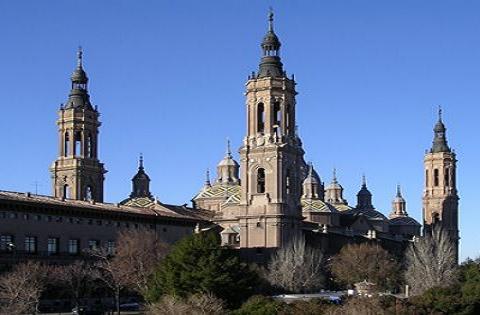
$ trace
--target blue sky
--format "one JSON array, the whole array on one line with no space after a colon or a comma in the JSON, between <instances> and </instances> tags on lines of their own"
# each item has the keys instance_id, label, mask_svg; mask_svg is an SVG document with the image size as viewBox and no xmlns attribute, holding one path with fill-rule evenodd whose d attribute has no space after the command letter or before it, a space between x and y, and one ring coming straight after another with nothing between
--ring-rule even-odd
<instances>
[{"instance_id":1,"label":"blue sky","mask_svg":"<svg viewBox=\"0 0 480 315\"><path fill-rule=\"evenodd\" d=\"M75 65L75 52L79 44L84 47L85 68L90 78L90 93L102 116L100 157L108 170L105 185L106 201L116 202L129 195L131 178L136 171L138 154L143 151L147 171L152 179L152 190L162 202L182 204L188 202L203 185L205 168L213 169L224 154L226 138L230 138L234 147L238 148L245 133L244 86L248 74L257 68L260 55L259 43L266 30L266 17L269 5L275 9L275 28L282 42L282 58L287 72L294 73L298 84L297 121L308 160L313 162L322 179L328 183L335 166L349 203L355 205L362 173L366 174L369 188L374 193L374 205L385 214L389 214L396 184L401 183L410 215L421 221L423 153L431 144L438 105L443 105L449 143L457 151L460 203L461 257L478 256L480 239L477 227L480 217L478 206L479 155L480 55L478 1L359 1L91 1L18 1L0 1L0 91L2 150L0 157L0 190L34 191L37 181L39 193L51 194L49 166L57 154L56 110L68 96L70 75Z\"/></svg>"}]
</instances>

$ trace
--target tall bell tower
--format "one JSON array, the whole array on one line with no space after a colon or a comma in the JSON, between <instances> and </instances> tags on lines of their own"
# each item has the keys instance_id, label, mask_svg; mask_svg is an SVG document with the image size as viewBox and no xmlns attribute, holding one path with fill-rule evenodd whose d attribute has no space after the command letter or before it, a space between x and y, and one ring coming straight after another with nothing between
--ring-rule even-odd
<instances>
[{"instance_id":1,"label":"tall bell tower","mask_svg":"<svg viewBox=\"0 0 480 315\"><path fill-rule=\"evenodd\" d=\"M83 53L80 47L77 54L77 66L71 77L71 91L66 104L62 105L58 113L59 117L57 121L59 145L59 155L50 168L52 179L54 197L81 200L89 200L103 202L103 186L105 170L103 164L98 159L98 130L101 124L98 119L100 114L91 104L88 92L88 78L83 68Z\"/></svg>"},{"instance_id":2,"label":"tall bell tower","mask_svg":"<svg viewBox=\"0 0 480 315\"><path fill-rule=\"evenodd\" d=\"M240 149L241 165L241 197L240 202L241 214L238 218L240 223L240 247L244 248L261 247L279 247L286 243L292 236L298 233L301 220L301 209L300 200L302 192L301 184L305 176L306 166L303 158L304 152L295 130L295 119L296 95L294 78L287 78L280 57L280 50L281 44L274 31L273 22L273 13L269 12L269 28L263 39L261 46L263 54L261 60L258 73L252 73L246 84L247 134Z\"/></svg>"},{"instance_id":3,"label":"tall bell tower","mask_svg":"<svg viewBox=\"0 0 480 315\"><path fill-rule=\"evenodd\" d=\"M424 159L425 177L425 186L423 200L423 209L424 233L429 233L434 224L440 224L445 230L449 232L455 243L458 258L458 242L459 238L458 221L458 197L456 185L456 155L448 145L446 137L446 129L442 120L441 109L439 109L439 117L434 129L434 138L432 147L426 154Z\"/></svg>"}]
</instances>

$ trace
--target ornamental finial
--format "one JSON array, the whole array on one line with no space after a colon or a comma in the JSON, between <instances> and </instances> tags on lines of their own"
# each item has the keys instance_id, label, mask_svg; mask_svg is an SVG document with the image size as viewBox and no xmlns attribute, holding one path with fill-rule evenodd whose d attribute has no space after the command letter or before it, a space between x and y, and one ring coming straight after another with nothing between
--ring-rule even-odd
<instances>
[{"instance_id":1,"label":"ornamental finial","mask_svg":"<svg viewBox=\"0 0 480 315\"><path fill-rule=\"evenodd\" d=\"M78 47L77 56L77 67L78 69L82 69L83 65L83 51L82 46L80 46Z\"/></svg>"},{"instance_id":2,"label":"ornamental finial","mask_svg":"<svg viewBox=\"0 0 480 315\"><path fill-rule=\"evenodd\" d=\"M269 31L272 32L273 32L273 18L274 16L273 9L271 6L269 9L268 22L269 20Z\"/></svg>"}]
</instances>

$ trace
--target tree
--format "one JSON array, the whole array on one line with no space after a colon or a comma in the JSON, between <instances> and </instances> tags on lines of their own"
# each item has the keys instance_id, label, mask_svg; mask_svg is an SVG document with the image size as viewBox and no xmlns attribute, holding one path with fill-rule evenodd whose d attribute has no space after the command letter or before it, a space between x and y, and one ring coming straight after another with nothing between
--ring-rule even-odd
<instances>
[{"instance_id":1,"label":"tree","mask_svg":"<svg viewBox=\"0 0 480 315\"><path fill-rule=\"evenodd\" d=\"M148 280L154 270L155 265L162 259L166 252L167 248L166 244L158 239L155 233L150 231L142 230L140 231L124 231L119 233L117 240L117 246L113 252L107 248L102 248L94 249L89 251L90 255L95 259L94 266L97 271L97 277L113 292L117 314L120 314L120 295L122 290L129 288L137 291L142 294L146 294L148 287Z\"/></svg>"},{"instance_id":2,"label":"tree","mask_svg":"<svg viewBox=\"0 0 480 315\"><path fill-rule=\"evenodd\" d=\"M295 237L291 242L277 251L270 260L266 274L266 279L271 285L284 291L298 293L311 292L320 289L323 285L323 272L322 267L323 253L318 249L307 246L303 237Z\"/></svg>"},{"instance_id":3,"label":"tree","mask_svg":"<svg viewBox=\"0 0 480 315\"><path fill-rule=\"evenodd\" d=\"M38 263L30 262L17 265L12 271L5 274L0 277L0 314L9 314L13 315L22 314L31 314L35 313L42 293L46 286L48 275L48 269Z\"/></svg>"},{"instance_id":4,"label":"tree","mask_svg":"<svg viewBox=\"0 0 480 315\"><path fill-rule=\"evenodd\" d=\"M133 231L124 231L120 232L117 241L118 245L115 252L115 258L121 265L128 277L126 281L129 287L144 296L148 290L148 283L149 279L153 273L155 268L168 252L168 244L159 240L155 232L146 230L135 230Z\"/></svg>"},{"instance_id":5,"label":"tree","mask_svg":"<svg viewBox=\"0 0 480 315\"><path fill-rule=\"evenodd\" d=\"M365 243L359 244L349 244L343 247L338 254L333 257L331 263L331 269L336 281L342 284L351 286L355 283L365 280L375 283L380 288L385 289L393 286L397 283L398 279L399 266L394 257L381 247L376 244Z\"/></svg>"},{"instance_id":6,"label":"tree","mask_svg":"<svg viewBox=\"0 0 480 315\"><path fill-rule=\"evenodd\" d=\"M162 296L159 302L150 305L147 314L152 315L195 315L199 314L218 315L225 314L224 303L222 300L209 293L205 294L195 294L191 296L186 300L167 295Z\"/></svg>"},{"instance_id":7,"label":"tree","mask_svg":"<svg viewBox=\"0 0 480 315\"><path fill-rule=\"evenodd\" d=\"M73 301L73 304L78 308L81 298L86 296L89 291L93 289L92 283L95 278L95 272L93 272L91 263L82 261L77 261L68 265L53 267L52 272L52 277L55 282L68 292Z\"/></svg>"},{"instance_id":8,"label":"tree","mask_svg":"<svg viewBox=\"0 0 480 315\"><path fill-rule=\"evenodd\" d=\"M202 233L187 237L176 243L152 277L148 296L149 302L157 302L161 296L166 294L184 298L194 293L211 293L232 305L237 305L252 293L257 283L257 277L248 267L245 263L240 262L237 251L220 246L220 239L216 233Z\"/></svg>"},{"instance_id":9,"label":"tree","mask_svg":"<svg viewBox=\"0 0 480 315\"><path fill-rule=\"evenodd\" d=\"M443 229L440 225L435 225L430 233L428 233L423 237L418 239L409 246L406 252L406 265L405 280L410 287L412 295L417 295L422 293L428 289L435 287L447 287L453 284L458 278L456 260L456 254L453 241L448 232Z\"/></svg>"}]
</instances>

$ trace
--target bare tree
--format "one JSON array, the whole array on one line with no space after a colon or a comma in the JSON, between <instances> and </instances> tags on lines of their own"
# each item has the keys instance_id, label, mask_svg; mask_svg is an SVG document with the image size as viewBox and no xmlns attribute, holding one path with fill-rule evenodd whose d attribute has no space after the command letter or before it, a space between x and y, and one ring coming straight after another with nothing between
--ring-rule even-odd
<instances>
[{"instance_id":1,"label":"bare tree","mask_svg":"<svg viewBox=\"0 0 480 315\"><path fill-rule=\"evenodd\" d=\"M163 296L157 303L150 305L147 314L152 315L203 315L221 315L226 313L224 302L210 293L198 294L191 295L188 299L184 300L168 295Z\"/></svg>"},{"instance_id":2,"label":"bare tree","mask_svg":"<svg viewBox=\"0 0 480 315\"><path fill-rule=\"evenodd\" d=\"M453 284L457 279L456 250L451 235L438 224L434 226L431 232L413 242L408 248L406 252L406 267L405 280L410 287L412 295L417 295L422 293L429 288L438 287L444 287Z\"/></svg>"},{"instance_id":3,"label":"bare tree","mask_svg":"<svg viewBox=\"0 0 480 315\"><path fill-rule=\"evenodd\" d=\"M52 279L62 287L66 289L71 297L75 306L78 307L80 300L86 296L94 288L92 284L95 277L95 273L90 262L77 261L69 265L59 266L52 268Z\"/></svg>"},{"instance_id":4,"label":"bare tree","mask_svg":"<svg viewBox=\"0 0 480 315\"><path fill-rule=\"evenodd\" d=\"M117 246L113 252L107 248L100 248L88 251L95 260L94 266L98 272L96 276L113 292L117 314L120 314L120 295L122 290L128 288L136 291L143 295L147 290L149 276L153 273L155 267L166 254L168 245L157 238L156 234L152 231L140 230L134 231L123 231L119 233L117 240Z\"/></svg>"},{"instance_id":5,"label":"bare tree","mask_svg":"<svg viewBox=\"0 0 480 315\"><path fill-rule=\"evenodd\" d=\"M283 290L296 293L301 292L310 292L319 289L323 286L323 274L322 265L323 255L320 250L307 246L303 237L295 237L292 241L277 251L273 256L268 265L266 276L267 281L272 285Z\"/></svg>"},{"instance_id":6,"label":"bare tree","mask_svg":"<svg viewBox=\"0 0 480 315\"><path fill-rule=\"evenodd\" d=\"M126 231L120 232L117 241L118 245L115 252L115 260L118 260L125 270L128 276L127 281L129 287L144 296L148 288L148 281L155 268L168 252L168 245L157 237L156 232L145 230L135 230L133 231Z\"/></svg>"},{"instance_id":7,"label":"bare tree","mask_svg":"<svg viewBox=\"0 0 480 315\"><path fill-rule=\"evenodd\" d=\"M396 285L398 278L399 265L393 256L377 244L362 243L360 244L348 244L343 246L339 253L332 258L331 263L331 270L337 282L350 286L357 282L367 280L374 283L381 288L385 288Z\"/></svg>"},{"instance_id":8,"label":"bare tree","mask_svg":"<svg viewBox=\"0 0 480 315\"><path fill-rule=\"evenodd\" d=\"M9 314L13 315L22 314L32 314L36 312L41 294L44 289L47 282L48 273L48 269L38 263L30 262L17 265L12 271L5 274L0 277L0 314Z\"/></svg>"}]
</instances>

